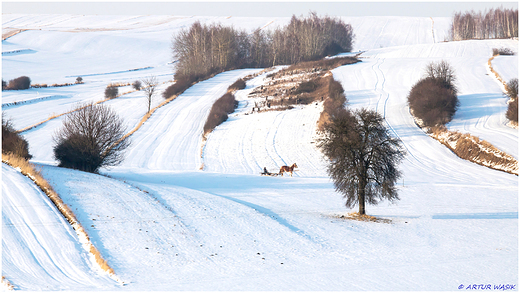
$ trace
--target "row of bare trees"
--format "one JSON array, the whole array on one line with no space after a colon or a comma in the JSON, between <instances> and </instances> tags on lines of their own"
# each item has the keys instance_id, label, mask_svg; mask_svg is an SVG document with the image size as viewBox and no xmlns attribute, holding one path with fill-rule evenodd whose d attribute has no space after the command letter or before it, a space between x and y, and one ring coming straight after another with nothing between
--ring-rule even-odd
<instances>
[{"instance_id":1,"label":"row of bare trees","mask_svg":"<svg viewBox=\"0 0 520 293\"><path fill-rule=\"evenodd\" d=\"M319 17L313 12L307 17L293 17L287 26L270 31L257 30L249 34L245 30L241 30L216 24L207 25L196 22L188 29L184 29L174 36L172 47L174 59L178 60L175 78L180 79L188 77L192 81L198 80L214 73L236 68L253 67L268 67L281 64L292 64L302 61L316 60L328 55L351 51L354 35L351 26L336 18L327 17Z\"/></svg>"},{"instance_id":2,"label":"row of bare trees","mask_svg":"<svg viewBox=\"0 0 520 293\"><path fill-rule=\"evenodd\" d=\"M455 41L473 39L483 39L506 38L518 37L518 10L510 9L498 8L496 9L491 9L483 13L481 12L458 12L454 14L450 31L451 39Z\"/></svg>"}]
</instances>

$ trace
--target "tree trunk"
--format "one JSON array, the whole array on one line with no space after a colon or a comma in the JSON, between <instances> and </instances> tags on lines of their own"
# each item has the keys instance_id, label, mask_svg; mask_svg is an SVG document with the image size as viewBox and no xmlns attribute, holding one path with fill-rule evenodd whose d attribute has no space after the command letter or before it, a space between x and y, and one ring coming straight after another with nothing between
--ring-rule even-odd
<instances>
[{"instance_id":1,"label":"tree trunk","mask_svg":"<svg viewBox=\"0 0 520 293\"><path fill-rule=\"evenodd\" d=\"M359 214L361 215L365 215L365 191L366 183L364 179L363 179L359 181L361 182L360 183L358 191L359 210Z\"/></svg>"}]
</instances>

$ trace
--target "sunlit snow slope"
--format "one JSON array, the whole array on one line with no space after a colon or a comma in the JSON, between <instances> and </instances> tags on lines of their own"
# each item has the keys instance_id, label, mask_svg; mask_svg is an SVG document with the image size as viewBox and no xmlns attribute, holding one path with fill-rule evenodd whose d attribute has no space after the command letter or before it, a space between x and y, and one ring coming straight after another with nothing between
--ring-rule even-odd
<instances>
[{"instance_id":1,"label":"sunlit snow slope","mask_svg":"<svg viewBox=\"0 0 520 293\"><path fill-rule=\"evenodd\" d=\"M117 287L115 282L98 270L81 245L75 232L43 192L30 180L14 169L2 163L2 276L6 277L17 289L30 290L70 290L113 289Z\"/></svg>"},{"instance_id":2,"label":"sunlit snow slope","mask_svg":"<svg viewBox=\"0 0 520 293\"><path fill-rule=\"evenodd\" d=\"M486 69L493 48L507 47L518 52L518 41L500 40L444 42L450 18L378 17L341 17L353 25L356 36L354 51L363 51L362 62L333 69L334 78L343 84L350 108L370 107L382 113L393 134L403 140L407 154L400 168L404 174L398 185L400 201L367 207L368 214L391 220L392 224L351 221L337 218L349 211L326 174L326 161L315 145L315 127L322 105L317 103L282 112L251 113L252 102L246 95L264 82L265 74L248 81L246 89L235 94L240 103L237 110L202 143L202 126L212 104L236 79L258 70L247 69L224 72L194 86L155 113L131 138L132 144L121 166L102 170L103 176L55 167L52 136L61 126L64 115L23 133L42 172L84 226L94 244L126 285L121 287L108 278L91 271L91 265L73 231L31 183L6 165L2 170L3 230L2 274L17 288L33 290L221 290L457 290L461 284L518 284L518 177L462 160L414 125L405 98L430 61L447 60L456 70L461 106L448 128L480 136L518 158L518 132L505 125L506 100L500 85ZM71 109L79 102L102 101L105 87L111 82L131 82L153 75L159 78L161 92L171 83L174 64L170 53L171 35L197 21L208 24L215 22L251 30L258 27L275 28L288 22L290 18L150 16L10 15L2 15L3 33L26 29L2 42L2 74L5 81L26 74L35 83L65 83L82 76L85 84L69 86L2 92L2 109L18 130ZM105 103L124 118L128 129L132 129L146 112L145 93L132 92ZM507 80L518 76L517 57L496 57L492 66ZM300 166L291 178L258 176L264 166L272 173L293 162ZM48 218L52 226L31 224ZM164 99L157 95L152 105L158 105ZM9 230L9 223L20 223ZM132 90L126 85L120 92ZM53 254L68 252L55 258Z\"/></svg>"}]
</instances>

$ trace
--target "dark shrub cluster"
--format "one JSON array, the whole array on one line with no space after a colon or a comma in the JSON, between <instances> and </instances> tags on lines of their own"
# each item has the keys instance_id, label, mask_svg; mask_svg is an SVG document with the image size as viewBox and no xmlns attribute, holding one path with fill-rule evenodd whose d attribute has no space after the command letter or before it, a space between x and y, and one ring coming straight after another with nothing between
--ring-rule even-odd
<instances>
[{"instance_id":1,"label":"dark shrub cluster","mask_svg":"<svg viewBox=\"0 0 520 293\"><path fill-rule=\"evenodd\" d=\"M228 92L221 97L213 104L206 122L204 126L204 134L211 132L214 128L222 123L228 119L228 114L233 113L235 109L238 105L238 103L235 99L234 95Z\"/></svg>"},{"instance_id":2,"label":"dark shrub cluster","mask_svg":"<svg viewBox=\"0 0 520 293\"><path fill-rule=\"evenodd\" d=\"M506 88L507 92L507 96L511 99L508 103L508 108L506 114L506 118L518 124L518 79L516 78L508 82Z\"/></svg>"},{"instance_id":3,"label":"dark shrub cluster","mask_svg":"<svg viewBox=\"0 0 520 293\"><path fill-rule=\"evenodd\" d=\"M25 76L20 76L22 77L19 77L9 81L9 82L7 85L6 89L11 90L22 90L29 89L31 85L31 81L29 77Z\"/></svg>"},{"instance_id":4,"label":"dark shrub cluster","mask_svg":"<svg viewBox=\"0 0 520 293\"><path fill-rule=\"evenodd\" d=\"M450 121L454 115L459 105L458 98L455 91L445 86L444 81L435 78L427 77L417 82L412 88L408 97L408 102L409 106L412 111L414 116L422 120L425 126L430 127L435 126L444 125Z\"/></svg>"},{"instance_id":5,"label":"dark shrub cluster","mask_svg":"<svg viewBox=\"0 0 520 293\"><path fill-rule=\"evenodd\" d=\"M173 96L175 95L179 95L181 94L195 83L202 79L202 77L194 75L185 76L176 74L175 77L175 83L166 88L166 90L162 93L164 99L168 99Z\"/></svg>"},{"instance_id":6,"label":"dark shrub cluster","mask_svg":"<svg viewBox=\"0 0 520 293\"><path fill-rule=\"evenodd\" d=\"M329 98L324 103L324 111L328 113L332 117L338 116L338 113L342 113L346 111L345 106L347 100L344 94L344 90L341 84L337 81L330 77L329 84Z\"/></svg>"},{"instance_id":7,"label":"dark shrub cluster","mask_svg":"<svg viewBox=\"0 0 520 293\"><path fill-rule=\"evenodd\" d=\"M2 80L2 90L6 90L7 88L7 82L4 80Z\"/></svg>"},{"instance_id":8,"label":"dark shrub cluster","mask_svg":"<svg viewBox=\"0 0 520 293\"><path fill-rule=\"evenodd\" d=\"M12 124L10 120L4 119L2 114L2 153L12 153L12 154L27 160L33 157L29 153L28 147L28 143L21 135L17 133Z\"/></svg>"},{"instance_id":9,"label":"dark shrub cluster","mask_svg":"<svg viewBox=\"0 0 520 293\"><path fill-rule=\"evenodd\" d=\"M138 91L139 90L141 89L142 85L141 81L137 80L132 84L132 86L133 88Z\"/></svg>"},{"instance_id":10,"label":"dark shrub cluster","mask_svg":"<svg viewBox=\"0 0 520 293\"><path fill-rule=\"evenodd\" d=\"M492 48L493 56L502 55L515 55L514 51L512 49L504 47L500 48Z\"/></svg>"},{"instance_id":11,"label":"dark shrub cluster","mask_svg":"<svg viewBox=\"0 0 520 293\"><path fill-rule=\"evenodd\" d=\"M304 82L300 83L298 87L295 89L293 93L296 95L303 93L308 93L312 92L318 88L318 84L317 80L311 80Z\"/></svg>"},{"instance_id":12,"label":"dark shrub cluster","mask_svg":"<svg viewBox=\"0 0 520 293\"><path fill-rule=\"evenodd\" d=\"M116 98L118 94L118 86L108 85L105 90L105 98L109 99Z\"/></svg>"},{"instance_id":13,"label":"dark shrub cluster","mask_svg":"<svg viewBox=\"0 0 520 293\"><path fill-rule=\"evenodd\" d=\"M327 90L328 98L324 99L323 109L318 122L318 130L323 131L328 123L331 123L332 120L337 118L346 115L346 105L347 101L342 84L332 78L332 76L328 76L328 92Z\"/></svg>"},{"instance_id":14,"label":"dark shrub cluster","mask_svg":"<svg viewBox=\"0 0 520 293\"><path fill-rule=\"evenodd\" d=\"M238 79L238 80L234 82L231 86L229 86L228 90L240 90L245 89L246 85L246 82L242 79Z\"/></svg>"}]
</instances>

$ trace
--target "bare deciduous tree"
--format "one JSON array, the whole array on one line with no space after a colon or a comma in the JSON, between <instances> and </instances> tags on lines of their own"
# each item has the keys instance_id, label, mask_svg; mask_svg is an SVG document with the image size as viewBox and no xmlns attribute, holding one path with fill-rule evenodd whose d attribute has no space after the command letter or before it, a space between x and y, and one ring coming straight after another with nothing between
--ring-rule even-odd
<instances>
[{"instance_id":1,"label":"bare deciduous tree","mask_svg":"<svg viewBox=\"0 0 520 293\"><path fill-rule=\"evenodd\" d=\"M399 199L395 185L401 174L396 167L404 157L404 153L400 140L391 137L389 132L383 124L383 117L375 111L366 109L361 109L354 112L347 111L332 119L324 128L324 136L318 140L318 146L329 159L328 172L333 180L336 191L342 193L346 199L346 205L349 209L359 204L359 214L365 214L365 203L375 204L384 199L392 201Z\"/></svg>"},{"instance_id":2,"label":"bare deciduous tree","mask_svg":"<svg viewBox=\"0 0 520 293\"><path fill-rule=\"evenodd\" d=\"M101 105L87 104L78 108L78 110L68 114L64 121L61 129L54 134L53 138L55 145L53 150L55 159L59 161L59 166L77 169L89 172L97 172L101 167L110 166L114 166L120 164L124 158L124 151L130 144L127 138L122 140L125 134L125 128L123 120L119 118L117 114L106 105Z\"/></svg>"},{"instance_id":3,"label":"bare deciduous tree","mask_svg":"<svg viewBox=\"0 0 520 293\"><path fill-rule=\"evenodd\" d=\"M148 111L146 111L150 113L153 96L155 92L158 82L157 83L157 78L154 76L149 76L149 77L142 80L142 81L144 85L143 90L146 94L147 99Z\"/></svg>"},{"instance_id":4,"label":"bare deciduous tree","mask_svg":"<svg viewBox=\"0 0 520 293\"><path fill-rule=\"evenodd\" d=\"M447 88L455 91L455 93L457 92L455 84L456 78L455 74L455 70L451 67L447 61L442 60L436 63L434 62L429 63L425 70L427 78L430 78L438 80L443 83L443 85Z\"/></svg>"}]
</instances>

